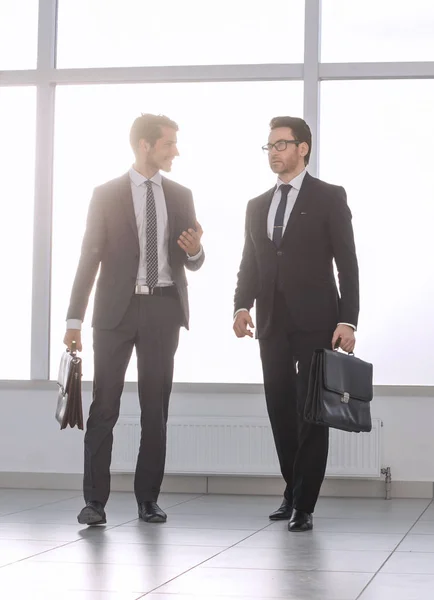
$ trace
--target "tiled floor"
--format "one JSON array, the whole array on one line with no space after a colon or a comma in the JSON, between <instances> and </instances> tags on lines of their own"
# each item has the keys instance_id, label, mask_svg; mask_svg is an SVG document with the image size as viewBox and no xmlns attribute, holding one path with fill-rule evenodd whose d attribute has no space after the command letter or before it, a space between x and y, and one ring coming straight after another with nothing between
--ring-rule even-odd
<instances>
[{"instance_id":1,"label":"tiled floor","mask_svg":"<svg viewBox=\"0 0 434 600\"><path fill-rule=\"evenodd\" d=\"M79 493L60 491L0 489L0 595L2 600L132 600L145 597L150 600L220 600L282 598L290 600L428 600L434 597L434 504L427 500L396 500L321 498L315 512L314 531L302 534L288 534L286 522L271 523L267 516L280 502L280 498L270 497L162 494L159 504L168 511L168 522L163 525L149 525L137 520L133 494L113 493L107 507L108 522L106 527L85 528L77 524L76 515L83 503Z\"/></svg>"}]
</instances>

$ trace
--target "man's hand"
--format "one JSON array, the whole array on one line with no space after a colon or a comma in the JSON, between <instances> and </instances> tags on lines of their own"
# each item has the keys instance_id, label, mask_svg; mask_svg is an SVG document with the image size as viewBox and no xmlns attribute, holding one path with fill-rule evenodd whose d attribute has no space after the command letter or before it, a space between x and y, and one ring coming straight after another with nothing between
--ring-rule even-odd
<instances>
[{"instance_id":1,"label":"man's hand","mask_svg":"<svg viewBox=\"0 0 434 600\"><path fill-rule=\"evenodd\" d=\"M192 257L199 253L201 246L201 239L203 232L201 225L196 221L195 224L196 229L189 228L188 231L183 231L179 237L177 243L188 255Z\"/></svg>"},{"instance_id":2,"label":"man's hand","mask_svg":"<svg viewBox=\"0 0 434 600\"><path fill-rule=\"evenodd\" d=\"M246 310L238 313L234 319L233 328L236 335L239 338L245 337L246 335L252 338L253 336L253 332L247 328L249 327L253 329L254 325L251 317L248 311Z\"/></svg>"},{"instance_id":3,"label":"man's hand","mask_svg":"<svg viewBox=\"0 0 434 600\"><path fill-rule=\"evenodd\" d=\"M67 347L70 351L72 346L72 342L76 342L76 350L78 351L82 351L81 335L81 331L76 329L68 329L65 334L63 342Z\"/></svg>"},{"instance_id":4,"label":"man's hand","mask_svg":"<svg viewBox=\"0 0 434 600\"><path fill-rule=\"evenodd\" d=\"M347 325L342 324L337 326L332 339L332 348L334 349L337 341L339 340L339 347L343 350L348 353L353 352L356 342L353 328Z\"/></svg>"}]
</instances>

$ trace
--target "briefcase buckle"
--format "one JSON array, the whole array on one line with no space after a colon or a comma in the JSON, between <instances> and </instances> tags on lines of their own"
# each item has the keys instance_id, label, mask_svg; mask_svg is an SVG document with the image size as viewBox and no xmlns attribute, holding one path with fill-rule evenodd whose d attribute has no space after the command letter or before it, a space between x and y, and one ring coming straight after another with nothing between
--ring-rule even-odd
<instances>
[{"instance_id":1,"label":"briefcase buckle","mask_svg":"<svg viewBox=\"0 0 434 600\"><path fill-rule=\"evenodd\" d=\"M341 398L341 402L347 404L349 403L350 395L348 392L344 392L343 396Z\"/></svg>"}]
</instances>

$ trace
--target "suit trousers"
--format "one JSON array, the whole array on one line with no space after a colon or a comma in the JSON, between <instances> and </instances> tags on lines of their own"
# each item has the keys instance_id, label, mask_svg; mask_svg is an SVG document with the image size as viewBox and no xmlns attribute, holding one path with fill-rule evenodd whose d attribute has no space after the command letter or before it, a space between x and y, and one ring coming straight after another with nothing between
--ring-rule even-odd
<instances>
[{"instance_id":1,"label":"suit trousers","mask_svg":"<svg viewBox=\"0 0 434 600\"><path fill-rule=\"evenodd\" d=\"M298 331L291 319L283 294L276 290L274 303L272 332L269 337L260 340L260 351L263 370L265 392L267 407L282 475L286 483L285 497L295 508L309 513L313 512L325 474L328 453L329 431L327 427L306 423L302 415L307 394L310 366L314 350L320 348L331 348L333 332L329 330L308 332Z\"/></svg>"},{"instance_id":2,"label":"suit trousers","mask_svg":"<svg viewBox=\"0 0 434 600\"><path fill-rule=\"evenodd\" d=\"M90 409L84 443L85 448L84 467L84 501L97 501L105 505L110 494L110 468L113 439L113 429L118 419L126 371L134 346L137 354L138 389L141 412L141 438L135 473L134 490L138 502L157 501L164 473L166 450L166 428L173 375L174 357L178 344L181 319L181 310L178 298L173 296L134 295L120 324L113 330L94 329L94 366L93 400Z\"/></svg>"}]
</instances>

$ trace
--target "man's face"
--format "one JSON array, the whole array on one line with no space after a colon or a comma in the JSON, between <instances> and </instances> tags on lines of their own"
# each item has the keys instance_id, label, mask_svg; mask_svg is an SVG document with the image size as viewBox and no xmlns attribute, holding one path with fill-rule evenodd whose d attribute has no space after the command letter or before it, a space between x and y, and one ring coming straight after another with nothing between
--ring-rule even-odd
<instances>
[{"instance_id":1,"label":"man's face","mask_svg":"<svg viewBox=\"0 0 434 600\"><path fill-rule=\"evenodd\" d=\"M166 172L170 172L172 167L172 162L175 157L179 155L177 147L177 132L173 129L169 127L161 127L162 136L157 140L153 146L144 140L141 140L146 150L146 162L149 166L158 170L162 170Z\"/></svg>"},{"instance_id":2,"label":"man's face","mask_svg":"<svg viewBox=\"0 0 434 600\"><path fill-rule=\"evenodd\" d=\"M294 144L296 143L288 143L285 150L278 151L274 146L269 152L268 156L270 167L275 174L282 175L287 174L304 168L304 156L306 155L308 147L306 143ZM295 140L293 133L291 128L283 127L271 130L268 140L268 144L275 144L280 141L286 140L287 141Z\"/></svg>"}]
</instances>

